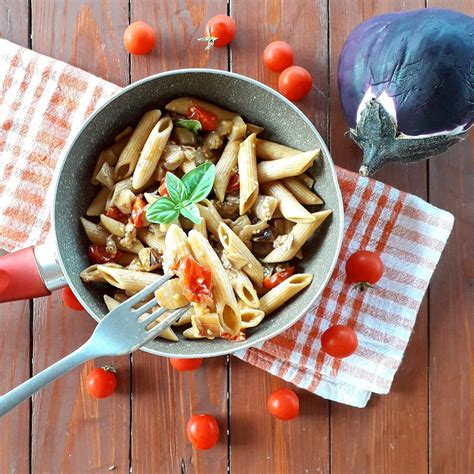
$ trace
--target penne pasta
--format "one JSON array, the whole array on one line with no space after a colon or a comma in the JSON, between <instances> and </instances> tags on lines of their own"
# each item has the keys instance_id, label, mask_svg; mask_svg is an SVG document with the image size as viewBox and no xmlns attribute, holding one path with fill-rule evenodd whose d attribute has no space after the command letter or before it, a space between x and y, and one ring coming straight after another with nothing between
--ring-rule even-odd
<instances>
[{"instance_id":1,"label":"penne pasta","mask_svg":"<svg viewBox=\"0 0 474 474\"><path fill-rule=\"evenodd\" d=\"M166 273L170 273L172 267L178 264L181 258L191 254L188 238L183 230L178 226L172 223L167 232L165 238L165 250L163 254L163 267Z\"/></svg>"},{"instance_id":2,"label":"penne pasta","mask_svg":"<svg viewBox=\"0 0 474 474\"><path fill-rule=\"evenodd\" d=\"M111 234L120 237L125 237L125 225L122 223L103 214L101 214L100 219L102 227Z\"/></svg>"},{"instance_id":3,"label":"penne pasta","mask_svg":"<svg viewBox=\"0 0 474 474\"><path fill-rule=\"evenodd\" d=\"M310 284L313 278L312 274L294 274L266 293L260 300L260 309L266 315L270 314L285 303L291 298Z\"/></svg>"},{"instance_id":4,"label":"penne pasta","mask_svg":"<svg viewBox=\"0 0 474 474\"><path fill-rule=\"evenodd\" d=\"M198 107L213 113L215 115L216 115L219 121L224 120L231 120L238 115L238 114L225 110L217 106L201 100L195 98L187 97L180 97L169 102L165 107L166 110L187 116L189 112L190 107Z\"/></svg>"},{"instance_id":5,"label":"penne pasta","mask_svg":"<svg viewBox=\"0 0 474 474\"><path fill-rule=\"evenodd\" d=\"M141 152L151 131L160 118L161 114L160 110L151 110L143 115L125 147L121 153L115 168L115 178L118 180L131 176L135 168Z\"/></svg>"},{"instance_id":6,"label":"penne pasta","mask_svg":"<svg viewBox=\"0 0 474 474\"><path fill-rule=\"evenodd\" d=\"M160 306L169 309L175 309L183 307L189 304L189 302L183 294L182 289L177 278L168 280L168 281L155 291L155 297L157 301Z\"/></svg>"},{"instance_id":7,"label":"penne pasta","mask_svg":"<svg viewBox=\"0 0 474 474\"><path fill-rule=\"evenodd\" d=\"M301 204L306 205L315 205L324 204L320 197L310 190L301 180L296 177L292 177L281 180L285 186Z\"/></svg>"},{"instance_id":8,"label":"penne pasta","mask_svg":"<svg viewBox=\"0 0 474 474\"><path fill-rule=\"evenodd\" d=\"M277 208L279 203L279 199L273 196L268 196L259 194L251 210L254 215L260 220L265 222L272 219L274 213Z\"/></svg>"},{"instance_id":9,"label":"penne pasta","mask_svg":"<svg viewBox=\"0 0 474 474\"><path fill-rule=\"evenodd\" d=\"M206 220L203 218L201 218L201 222L198 224L194 224L192 228L197 231L201 233L206 239L208 238L207 231Z\"/></svg>"},{"instance_id":10,"label":"penne pasta","mask_svg":"<svg viewBox=\"0 0 474 474\"><path fill-rule=\"evenodd\" d=\"M228 138L229 141L242 140L245 138L247 130L247 126L246 124L240 116L237 116L233 118L232 123L232 128Z\"/></svg>"},{"instance_id":11,"label":"penne pasta","mask_svg":"<svg viewBox=\"0 0 474 474\"><path fill-rule=\"evenodd\" d=\"M313 151L303 152L298 155L296 155L272 161L264 161L259 163L257 167L258 177L258 182L263 183L273 181L288 177L297 176L303 173L312 166L314 161L320 150L311 150Z\"/></svg>"},{"instance_id":12,"label":"penne pasta","mask_svg":"<svg viewBox=\"0 0 474 474\"><path fill-rule=\"evenodd\" d=\"M253 133L254 133L257 135L263 131L264 129L263 127L250 123L246 123L247 128L246 132L247 136Z\"/></svg>"},{"instance_id":13,"label":"penne pasta","mask_svg":"<svg viewBox=\"0 0 474 474\"><path fill-rule=\"evenodd\" d=\"M313 213L314 221L310 223L299 223L295 225L285 239L287 244L286 246L284 240L281 245L275 248L264 258L264 262L269 263L274 263L288 261L295 257L307 240L313 235L316 230L333 211L330 210Z\"/></svg>"},{"instance_id":14,"label":"penne pasta","mask_svg":"<svg viewBox=\"0 0 474 474\"><path fill-rule=\"evenodd\" d=\"M257 157L261 160L276 160L300 154L302 152L293 148L288 147L274 142L260 139L257 139L256 144L256 151Z\"/></svg>"},{"instance_id":15,"label":"penne pasta","mask_svg":"<svg viewBox=\"0 0 474 474\"><path fill-rule=\"evenodd\" d=\"M256 135L251 133L240 146L238 154L238 166L240 178L240 198L239 209L240 215L244 215L254 204L257 198L259 190L259 181L257 178L257 166L255 150L255 145Z\"/></svg>"},{"instance_id":16,"label":"penne pasta","mask_svg":"<svg viewBox=\"0 0 474 474\"><path fill-rule=\"evenodd\" d=\"M240 145L243 142L240 140L236 140L234 141L229 141L225 147L219 160L216 165L216 176L219 178L214 181L214 190L218 200L223 202L230 177L235 174L237 170L237 163Z\"/></svg>"},{"instance_id":17,"label":"penne pasta","mask_svg":"<svg viewBox=\"0 0 474 474\"><path fill-rule=\"evenodd\" d=\"M310 213L307 209L303 207L293 195L281 182L276 181L274 182L266 183L262 185L263 192L279 200L279 208L283 216L287 219L294 222L310 223L314 221L314 215Z\"/></svg>"},{"instance_id":18,"label":"penne pasta","mask_svg":"<svg viewBox=\"0 0 474 474\"><path fill-rule=\"evenodd\" d=\"M196 334L197 334L201 337L204 337L208 339L213 339L220 336L222 332L219 315L216 313L209 313L201 315L195 315L191 316L191 322Z\"/></svg>"},{"instance_id":19,"label":"penne pasta","mask_svg":"<svg viewBox=\"0 0 474 474\"><path fill-rule=\"evenodd\" d=\"M220 241L224 249L226 255L229 261L236 266L237 269L242 269L258 287L262 286L264 275L263 268L261 264L242 241L223 221L219 226L218 232Z\"/></svg>"},{"instance_id":20,"label":"penne pasta","mask_svg":"<svg viewBox=\"0 0 474 474\"><path fill-rule=\"evenodd\" d=\"M103 186L97 194L94 199L91 203L86 211L86 216L98 216L105 212L106 204L110 191L107 187Z\"/></svg>"},{"instance_id":21,"label":"penne pasta","mask_svg":"<svg viewBox=\"0 0 474 474\"><path fill-rule=\"evenodd\" d=\"M115 287L127 291L125 292L135 293L149 285L158 279L160 275L153 273L144 272L112 267L103 265L98 265L97 268L100 273L106 281L108 283Z\"/></svg>"},{"instance_id":22,"label":"penne pasta","mask_svg":"<svg viewBox=\"0 0 474 474\"><path fill-rule=\"evenodd\" d=\"M113 173L113 168L106 162L104 162L101 168L95 177L96 182L106 187L110 190L112 189L115 183Z\"/></svg>"},{"instance_id":23,"label":"penne pasta","mask_svg":"<svg viewBox=\"0 0 474 474\"><path fill-rule=\"evenodd\" d=\"M302 174L296 177L299 180L309 188L312 189L314 185L315 181L315 179L305 173Z\"/></svg>"},{"instance_id":24,"label":"penne pasta","mask_svg":"<svg viewBox=\"0 0 474 474\"><path fill-rule=\"evenodd\" d=\"M106 241L108 234L101 226L93 223L82 217L80 219L86 234L89 239L93 244L100 245L106 245Z\"/></svg>"},{"instance_id":25,"label":"penne pasta","mask_svg":"<svg viewBox=\"0 0 474 474\"><path fill-rule=\"evenodd\" d=\"M110 147L102 152L100 154L93 171L92 176L92 184L99 184L95 177L98 173L106 161L112 168L117 164L118 158L120 154L123 150L128 142L130 135L124 135L122 139L115 143Z\"/></svg>"},{"instance_id":26,"label":"penne pasta","mask_svg":"<svg viewBox=\"0 0 474 474\"><path fill-rule=\"evenodd\" d=\"M102 275L97 268L98 264L94 264L84 269L80 274L80 278L85 282L95 282L106 283L105 279ZM121 264L113 263L106 263L103 265L118 268L122 268Z\"/></svg>"},{"instance_id":27,"label":"penne pasta","mask_svg":"<svg viewBox=\"0 0 474 474\"><path fill-rule=\"evenodd\" d=\"M195 314L194 312L194 308L195 307L191 306L190 307L178 320L173 323L173 326L177 326L178 327L187 325L191 324L191 316Z\"/></svg>"},{"instance_id":28,"label":"penne pasta","mask_svg":"<svg viewBox=\"0 0 474 474\"><path fill-rule=\"evenodd\" d=\"M124 243L121 241L117 241L116 245L118 249L124 252L130 252L136 254L137 254L144 248L143 244L139 241L138 240L134 240L129 243Z\"/></svg>"},{"instance_id":29,"label":"penne pasta","mask_svg":"<svg viewBox=\"0 0 474 474\"><path fill-rule=\"evenodd\" d=\"M239 331L241 322L240 313L233 291L232 286L228 278L221 261L208 241L198 231L191 230L188 237L191 250L194 257L200 264L205 266L211 271L212 277L212 291L221 326L225 332L235 336Z\"/></svg>"},{"instance_id":30,"label":"penne pasta","mask_svg":"<svg viewBox=\"0 0 474 474\"><path fill-rule=\"evenodd\" d=\"M153 249L158 251L161 254L163 254L165 247L165 239L164 235L159 235L147 229L142 228L137 230L137 235L138 239Z\"/></svg>"},{"instance_id":31,"label":"penne pasta","mask_svg":"<svg viewBox=\"0 0 474 474\"><path fill-rule=\"evenodd\" d=\"M201 217L205 219L207 228L214 238L218 239L218 230L219 226L222 221L222 218L213 204L210 200L204 198L198 205Z\"/></svg>"},{"instance_id":32,"label":"penne pasta","mask_svg":"<svg viewBox=\"0 0 474 474\"><path fill-rule=\"evenodd\" d=\"M248 306L252 308L258 308L260 304L258 296L256 291L252 283L247 275L242 271L231 268L226 270L228 277L237 296Z\"/></svg>"},{"instance_id":33,"label":"penne pasta","mask_svg":"<svg viewBox=\"0 0 474 474\"><path fill-rule=\"evenodd\" d=\"M242 322L241 323L241 328L248 328L255 327L261 323L265 316L265 312L260 309L255 308L247 306L244 301L239 301L239 305L241 313Z\"/></svg>"},{"instance_id":34,"label":"penne pasta","mask_svg":"<svg viewBox=\"0 0 474 474\"><path fill-rule=\"evenodd\" d=\"M173 123L170 117L167 116L160 119L152 129L142 149L133 174L133 178L132 182L133 188L138 189L144 186L151 179L153 174L162 154L166 144L171 134L173 127Z\"/></svg>"},{"instance_id":35,"label":"penne pasta","mask_svg":"<svg viewBox=\"0 0 474 474\"><path fill-rule=\"evenodd\" d=\"M133 127L129 126L117 135L115 136L114 141L117 143L125 141L125 139L129 139L131 135L133 132ZM120 149L120 151L119 154L121 151Z\"/></svg>"}]
</instances>

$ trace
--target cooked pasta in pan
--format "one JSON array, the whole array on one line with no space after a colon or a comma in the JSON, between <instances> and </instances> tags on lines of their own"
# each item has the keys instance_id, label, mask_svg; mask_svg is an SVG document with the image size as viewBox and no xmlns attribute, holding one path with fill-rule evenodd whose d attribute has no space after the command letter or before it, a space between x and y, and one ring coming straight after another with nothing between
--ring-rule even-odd
<instances>
[{"instance_id":1,"label":"cooked pasta in pan","mask_svg":"<svg viewBox=\"0 0 474 474\"><path fill-rule=\"evenodd\" d=\"M317 209L323 202L313 190L314 179L305 173L319 157L319 150L301 151L256 137L263 129L247 122L238 114L190 97L180 97L167 104L164 111L156 109L145 113L135 128L129 127L117 136L113 145L100 153L93 172L92 183L100 187L81 222L90 243L88 250L90 265L80 274L84 283L101 285L105 289L104 302L110 310L166 273L175 276L155 292L156 306L172 310L191 304L189 309L174 325L158 336L171 341L178 341L177 328L189 339L222 338L240 341L268 315L283 305L311 283L312 275L304 272L304 245L332 211Z\"/></svg>"}]
</instances>

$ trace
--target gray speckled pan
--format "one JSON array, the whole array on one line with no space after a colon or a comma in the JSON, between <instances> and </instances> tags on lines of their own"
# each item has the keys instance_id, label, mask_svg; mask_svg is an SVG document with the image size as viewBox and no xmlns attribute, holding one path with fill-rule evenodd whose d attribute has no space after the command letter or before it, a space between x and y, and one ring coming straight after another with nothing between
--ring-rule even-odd
<instances>
[{"instance_id":1,"label":"gray speckled pan","mask_svg":"<svg viewBox=\"0 0 474 474\"><path fill-rule=\"evenodd\" d=\"M86 250L88 242L79 220L86 210L97 190L89 181L98 153L113 142L113 137L127 126L136 123L144 112L152 108L163 108L167 102L180 96L193 96L215 103L223 108L238 112L248 121L263 126L265 130L261 136L298 149L307 150L319 147L322 151L322 158L315 167L316 189L325 202L324 208L333 209L333 214L322 226L313 238L304 248L304 270L315 275L311 285L281 309L267 317L257 328L248 331L248 340L238 343L225 340L182 340L174 343L157 338L142 349L153 354L171 357L210 357L231 353L254 345L272 337L294 324L315 302L327 283L336 263L341 244L343 227L343 206L334 166L327 148L316 129L299 109L272 89L254 80L228 72L204 69L187 69L159 74L140 81L126 88L107 102L88 119L69 148L58 176L53 219L55 229L59 262L67 280L74 292L88 312L97 320L103 318L107 311L102 299L103 290L83 283L78 275L89 263Z\"/></svg>"}]
</instances>

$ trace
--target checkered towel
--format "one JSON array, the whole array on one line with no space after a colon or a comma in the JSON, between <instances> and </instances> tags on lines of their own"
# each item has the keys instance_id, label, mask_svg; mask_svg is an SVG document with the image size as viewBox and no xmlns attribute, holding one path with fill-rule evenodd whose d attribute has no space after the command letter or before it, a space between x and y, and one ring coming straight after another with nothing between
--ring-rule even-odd
<instances>
[{"instance_id":1,"label":"checkered towel","mask_svg":"<svg viewBox=\"0 0 474 474\"><path fill-rule=\"evenodd\" d=\"M246 361L326 398L359 407L365 406L372 392L387 393L401 361L412 330L421 301L453 225L452 215L429 204L417 197L401 192L380 182L337 169L345 207L345 235L339 259L333 275L321 298L298 323L280 335L253 348L235 354ZM120 89L116 86L64 63L28 50L0 39L0 69L4 74L1 80L0 109L0 247L9 251L40 243L47 239L50 227L49 217L52 200L51 180L66 143L88 115L102 102ZM375 288L362 293L353 290L344 280L344 264L349 255L360 248L377 251L385 263L385 274ZM359 348L355 354L343 360L332 358L321 352L320 336L330 326L338 323L347 324L355 328L359 338Z\"/></svg>"}]
</instances>

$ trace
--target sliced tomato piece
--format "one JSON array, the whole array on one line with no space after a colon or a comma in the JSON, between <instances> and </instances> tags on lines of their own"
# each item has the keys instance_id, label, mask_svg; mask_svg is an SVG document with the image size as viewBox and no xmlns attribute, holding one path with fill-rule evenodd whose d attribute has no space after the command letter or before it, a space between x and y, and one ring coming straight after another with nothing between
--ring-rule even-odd
<instances>
[{"instance_id":1,"label":"sliced tomato piece","mask_svg":"<svg viewBox=\"0 0 474 474\"><path fill-rule=\"evenodd\" d=\"M240 187L240 175L237 173L238 174L234 174L230 179L227 188L227 192L235 192L239 191Z\"/></svg>"},{"instance_id":2,"label":"sliced tomato piece","mask_svg":"<svg viewBox=\"0 0 474 474\"><path fill-rule=\"evenodd\" d=\"M131 217L132 215L132 221L136 228L141 228L144 224L144 217L145 213L144 210L146 203L141 193L135 200L132 209Z\"/></svg>"},{"instance_id":3,"label":"sliced tomato piece","mask_svg":"<svg viewBox=\"0 0 474 474\"><path fill-rule=\"evenodd\" d=\"M271 289L275 287L288 278L294 274L295 268L293 267L289 267L286 269L269 276L264 277L263 286L267 289Z\"/></svg>"},{"instance_id":4,"label":"sliced tomato piece","mask_svg":"<svg viewBox=\"0 0 474 474\"><path fill-rule=\"evenodd\" d=\"M177 265L175 265L172 269L176 271L184 295L189 301L197 303L204 303L209 304L213 302L212 287L212 274L209 269L201 265L191 256L187 256L180 259Z\"/></svg>"},{"instance_id":5,"label":"sliced tomato piece","mask_svg":"<svg viewBox=\"0 0 474 474\"><path fill-rule=\"evenodd\" d=\"M106 213L106 216L118 221L124 223L124 224L128 222L128 216L120 211L117 207L113 206L114 207L109 208Z\"/></svg>"},{"instance_id":6,"label":"sliced tomato piece","mask_svg":"<svg viewBox=\"0 0 474 474\"><path fill-rule=\"evenodd\" d=\"M237 342L241 342L246 340L246 334L245 329L241 329L235 336L233 336L228 333L222 333L220 337L224 339L231 340Z\"/></svg>"},{"instance_id":7,"label":"sliced tomato piece","mask_svg":"<svg viewBox=\"0 0 474 474\"><path fill-rule=\"evenodd\" d=\"M88 248L88 255L91 262L99 264L104 263L113 262L120 258L121 254L118 250L114 256L107 252L106 247L102 245L90 245Z\"/></svg>"},{"instance_id":8,"label":"sliced tomato piece","mask_svg":"<svg viewBox=\"0 0 474 474\"><path fill-rule=\"evenodd\" d=\"M203 109L197 106L189 107L187 116L189 119L198 120L201 124L203 131L210 132L216 129L218 125L218 117L213 113L209 111Z\"/></svg>"},{"instance_id":9,"label":"sliced tomato piece","mask_svg":"<svg viewBox=\"0 0 474 474\"><path fill-rule=\"evenodd\" d=\"M159 195L162 196L169 196L169 192L168 192L165 180L166 176L161 179L160 184L158 191Z\"/></svg>"}]
</instances>

